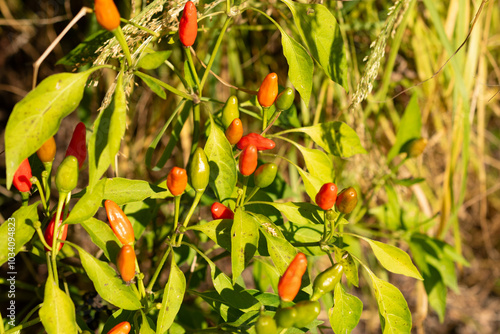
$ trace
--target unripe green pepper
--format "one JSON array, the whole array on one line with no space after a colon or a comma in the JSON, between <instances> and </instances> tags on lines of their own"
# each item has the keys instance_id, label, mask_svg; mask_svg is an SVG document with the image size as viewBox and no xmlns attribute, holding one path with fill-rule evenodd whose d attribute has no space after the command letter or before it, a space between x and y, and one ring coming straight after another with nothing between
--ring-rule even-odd
<instances>
[{"instance_id":1,"label":"unripe green pepper","mask_svg":"<svg viewBox=\"0 0 500 334\"><path fill-rule=\"evenodd\" d=\"M263 315L260 315L256 323L255 328L257 334L276 334L277 332L277 326L275 321L271 316L262 314Z\"/></svg>"},{"instance_id":2,"label":"unripe green pepper","mask_svg":"<svg viewBox=\"0 0 500 334\"><path fill-rule=\"evenodd\" d=\"M286 88L286 89L279 94L276 100L275 105L277 110L280 111L284 111L289 109L292 105L294 101L295 95L295 93L293 89L289 87Z\"/></svg>"},{"instance_id":3,"label":"unripe green pepper","mask_svg":"<svg viewBox=\"0 0 500 334\"><path fill-rule=\"evenodd\" d=\"M203 192L209 183L210 169L207 157L204 151L201 147L198 147L193 154L190 166L190 173L189 171L191 186L198 192Z\"/></svg>"},{"instance_id":4,"label":"unripe green pepper","mask_svg":"<svg viewBox=\"0 0 500 334\"><path fill-rule=\"evenodd\" d=\"M402 149L403 152L407 153L407 154L409 158L413 158L417 157L421 155L425 149L427 145L427 139L423 138L417 138L419 139L414 139L404 145Z\"/></svg>"},{"instance_id":5,"label":"unripe green pepper","mask_svg":"<svg viewBox=\"0 0 500 334\"><path fill-rule=\"evenodd\" d=\"M265 188L272 184L276 176L278 169L277 165L273 163L268 163L260 166L254 173L254 182L257 187L261 188Z\"/></svg>"},{"instance_id":6,"label":"unripe green pepper","mask_svg":"<svg viewBox=\"0 0 500 334\"><path fill-rule=\"evenodd\" d=\"M307 300L299 302L293 306L297 313L294 324L295 327L300 328L304 327L313 321L316 320L321 310L320 303L317 301Z\"/></svg>"},{"instance_id":7,"label":"unripe green pepper","mask_svg":"<svg viewBox=\"0 0 500 334\"><path fill-rule=\"evenodd\" d=\"M278 309L275 315L274 319L275 319L278 326L282 328L289 328L294 326L297 316L297 310L293 307L285 307L287 308L282 308Z\"/></svg>"},{"instance_id":8,"label":"unripe green pepper","mask_svg":"<svg viewBox=\"0 0 500 334\"><path fill-rule=\"evenodd\" d=\"M232 122L235 118L239 118L239 114L238 99L236 96L233 95L228 98L224 107L223 108L222 113L222 117L221 119L225 129L227 129Z\"/></svg>"},{"instance_id":9,"label":"unripe green pepper","mask_svg":"<svg viewBox=\"0 0 500 334\"><path fill-rule=\"evenodd\" d=\"M59 166L57 171L55 180L57 189L61 193L66 194L70 192L77 186L78 180L78 175L79 167L77 158L71 155L65 158Z\"/></svg>"},{"instance_id":10,"label":"unripe green pepper","mask_svg":"<svg viewBox=\"0 0 500 334\"><path fill-rule=\"evenodd\" d=\"M336 284L341 280L343 272L343 268L342 264L338 263L333 266L318 275L315 279L313 285L313 293L310 299L312 301L316 301L325 294L334 290Z\"/></svg>"}]
</instances>

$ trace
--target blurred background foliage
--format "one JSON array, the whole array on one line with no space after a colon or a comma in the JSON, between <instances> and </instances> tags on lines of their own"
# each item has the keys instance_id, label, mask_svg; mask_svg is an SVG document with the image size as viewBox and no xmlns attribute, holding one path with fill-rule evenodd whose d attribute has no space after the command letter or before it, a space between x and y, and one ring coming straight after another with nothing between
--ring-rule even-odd
<instances>
[{"instance_id":1,"label":"blurred background foliage","mask_svg":"<svg viewBox=\"0 0 500 334\"><path fill-rule=\"evenodd\" d=\"M470 262L470 266L457 266L458 290L447 293L444 321L429 307L422 283L394 275L386 277L402 290L412 311L415 333L497 333L500 329L500 186L500 93L500 7L498 1L467 0L337 1L313 1L326 5L338 20L343 33L348 63L348 92L330 80L315 66L313 90L309 106L296 99L296 113L281 121L287 126L305 126L332 120L343 120L357 131L368 154L333 162L339 188L356 185L363 198L363 205L351 219L359 223L353 227L362 233L383 238L389 234L403 236L406 229L421 224L419 231L449 243ZM31 89L33 64L83 6L93 7L92 1L49 0L43 1L0 0L0 120L2 132L0 147L3 147L3 131L13 106ZM282 86L291 85L287 80L288 66L282 50L279 31L259 13L249 10L234 20L212 69L223 81L239 87L256 91L267 72L277 72ZM129 99L128 126L118 159L119 176L155 182L162 179L173 165L185 165L189 155L191 131L189 122L165 169L155 172L147 169L144 161L147 148L175 107L175 98L170 94L162 100L139 80ZM90 85L78 110L64 120L56 137L59 148L56 163L60 162L77 119L91 125L109 86L114 82L115 74L105 70L98 86ZM421 117L421 136L429 140L424 153L416 159L403 160L400 155L391 160L387 157L396 140L404 112L413 97ZM39 81L54 73L72 71L74 67L55 64L87 37L98 31L94 16L88 15L72 28L40 67ZM168 61L183 73L183 55L178 43L173 43L181 2L169 1L158 19L163 25L164 36L154 47L158 50L173 50ZM197 57L206 63L224 16L213 16L200 22L201 31L195 45ZM128 208L130 212L140 212L156 227L166 228L164 222L171 217L171 204L148 202ZM300 41L291 20L290 12L282 2L272 0L268 2L251 2L279 22L291 36ZM278 184L276 192L287 200L307 200L296 170L292 168L281 174L288 185ZM362 296L365 307L357 333L377 333L380 329L376 305L368 290ZM224 102L230 94L237 94L241 101L251 100L252 96L226 86L211 75L204 95ZM1 222L20 206L20 196L1 185ZM146 0L117 2L123 17L134 17L147 5ZM43 275L43 269L27 267L24 277L28 283L26 299ZM181 86L180 81L169 67L163 66L151 73L174 86ZM142 255L144 264L164 231L155 236L145 233ZM422 178L426 181L407 186L387 181L393 167L401 164L393 179ZM220 1L204 1L197 6L202 14L221 10ZM245 132L255 130L260 126L251 115L244 115ZM291 146L284 145L279 149L290 152L291 160L303 166L304 162ZM69 232L69 240L78 238L83 229L76 227ZM0 168L5 176L5 161L0 158ZM167 146L168 132L159 145ZM83 187L87 181L84 176L80 181ZM79 66L90 60L82 58Z\"/></svg>"}]
</instances>

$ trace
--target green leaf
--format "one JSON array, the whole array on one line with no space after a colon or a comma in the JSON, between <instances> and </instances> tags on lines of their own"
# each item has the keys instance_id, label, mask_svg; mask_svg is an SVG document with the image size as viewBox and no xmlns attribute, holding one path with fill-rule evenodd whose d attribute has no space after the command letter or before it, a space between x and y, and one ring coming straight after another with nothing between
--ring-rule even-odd
<instances>
[{"instance_id":1,"label":"green leaf","mask_svg":"<svg viewBox=\"0 0 500 334\"><path fill-rule=\"evenodd\" d=\"M272 206L281 212L284 217L293 222L301 225L316 224L323 224L323 211L316 205L310 203L300 202L288 202L284 203L274 202L253 202L259 204L263 204Z\"/></svg>"},{"instance_id":2,"label":"green leaf","mask_svg":"<svg viewBox=\"0 0 500 334\"><path fill-rule=\"evenodd\" d=\"M148 54L141 58L137 66L143 69L148 70L152 70L157 68L164 64L167 59L169 58L172 53L172 50L167 50L165 51L158 51L151 53Z\"/></svg>"},{"instance_id":3,"label":"green leaf","mask_svg":"<svg viewBox=\"0 0 500 334\"><path fill-rule=\"evenodd\" d=\"M95 218L91 218L81 223L81 225L87 232L90 235L92 242L102 250L107 259L114 262L121 248L121 244L114 233L111 228L108 224Z\"/></svg>"},{"instance_id":4,"label":"green leaf","mask_svg":"<svg viewBox=\"0 0 500 334\"><path fill-rule=\"evenodd\" d=\"M210 167L210 185L220 202L224 202L230 198L237 181L237 174L236 163L233 155L232 148L223 131L216 125L212 123L209 136L204 149L208 158Z\"/></svg>"},{"instance_id":5,"label":"green leaf","mask_svg":"<svg viewBox=\"0 0 500 334\"><path fill-rule=\"evenodd\" d=\"M0 266L7 262L9 257L14 258L17 253L31 240L35 231L33 223L39 220L37 208L40 203L38 200L36 203L28 206L23 206L13 213L11 217L0 226L0 245L3 245L0 254ZM14 270L14 268L9 268L9 270Z\"/></svg>"},{"instance_id":6,"label":"green leaf","mask_svg":"<svg viewBox=\"0 0 500 334\"><path fill-rule=\"evenodd\" d=\"M409 177L411 178L399 179L395 179L394 182L396 184L403 186L409 187L415 184L421 183L421 182L425 181L425 178L417 178Z\"/></svg>"},{"instance_id":7,"label":"green leaf","mask_svg":"<svg viewBox=\"0 0 500 334\"><path fill-rule=\"evenodd\" d=\"M417 97L415 93L411 99L406 108L403 116L401 119L398 129L395 143L389 152L387 158L389 162L401 152L401 150L406 143L413 139L420 138L421 136L421 128L422 124L421 119L421 112L419 107Z\"/></svg>"},{"instance_id":8,"label":"green leaf","mask_svg":"<svg viewBox=\"0 0 500 334\"><path fill-rule=\"evenodd\" d=\"M326 123L322 123L312 126L286 130L279 133L276 135L293 132L303 132L310 136L314 142L328 153L344 158L350 157L356 154L365 154L366 150L361 145L360 140L355 131L346 124L342 122L328 122Z\"/></svg>"},{"instance_id":9,"label":"green leaf","mask_svg":"<svg viewBox=\"0 0 500 334\"><path fill-rule=\"evenodd\" d=\"M126 116L127 102L123 85L123 74L121 71L117 80L114 96L113 104L100 113L94 124L94 129L88 143L89 163L89 188L91 191L99 179L108 169L110 165L114 163L116 155L120 148L121 140L125 132L126 122Z\"/></svg>"},{"instance_id":10,"label":"green leaf","mask_svg":"<svg viewBox=\"0 0 500 334\"><path fill-rule=\"evenodd\" d=\"M21 162L37 151L50 137L54 136L59 128L62 119L71 113L78 105L83 96L83 92L89 75L104 66L98 66L79 73L63 73L50 76L42 81L35 89L30 92L19 102L15 106L8 120L5 132L5 151L7 182L7 189L11 187L13 176Z\"/></svg>"},{"instance_id":11,"label":"green leaf","mask_svg":"<svg viewBox=\"0 0 500 334\"><path fill-rule=\"evenodd\" d=\"M44 291L44 300L39 312L40 319L45 329L48 334L58 334L62 333L69 334L78 332L77 328L75 312L75 307L70 297L58 287L53 278L50 272L49 272Z\"/></svg>"},{"instance_id":12,"label":"green leaf","mask_svg":"<svg viewBox=\"0 0 500 334\"><path fill-rule=\"evenodd\" d=\"M282 39L283 53L289 66L288 73L288 77L293 85L295 87L306 104L309 105L310 97L312 89L312 83L314 68L314 64L311 58L303 46L287 35L285 31L280 28Z\"/></svg>"},{"instance_id":13,"label":"green leaf","mask_svg":"<svg viewBox=\"0 0 500 334\"><path fill-rule=\"evenodd\" d=\"M401 274L421 280L423 280L422 276L412 262L408 254L402 250L394 246L369 239L364 237L359 237L369 243L375 255L384 268L394 273Z\"/></svg>"},{"instance_id":14,"label":"green leaf","mask_svg":"<svg viewBox=\"0 0 500 334\"><path fill-rule=\"evenodd\" d=\"M311 149L295 143L295 146L299 149L303 156L305 164L309 173L315 178L320 180L323 184L326 183L333 182L334 174L334 170L333 166L332 161L325 152L317 149Z\"/></svg>"},{"instance_id":15,"label":"green leaf","mask_svg":"<svg viewBox=\"0 0 500 334\"><path fill-rule=\"evenodd\" d=\"M231 250L231 229L233 224L233 220L215 220L199 225L193 225L187 228L190 230L195 230L203 232L205 234L218 245L223 248L229 251Z\"/></svg>"},{"instance_id":16,"label":"green leaf","mask_svg":"<svg viewBox=\"0 0 500 334\"><path fill-rule=\"evenodd\" d=\"M261 226L260 229L265 237L267 244L267 248L273 262L276 267L281 275L285 272L288 266L295 256L297 252L295 248L282 236L274 231L278 229L274 226ZM271 225L270 223L267 224Z\"/></svg>"},{"instance_id":17,"label":"green leaf","mask_svg":"<svg viewBox=\"0 0 500 334\"><path fill-rule=\"evenodd\" d=\"M86 189L86 193L80 198L71 211L69 215L65 221L66 224L76 224L84 221L94 216L97 211L101 205L103 199L105 186L108 179L103 179L98 181L91 192L88 186Z\"/></svg>"},{"instance_id":18,"label":"green leaf","mask_svg":"<svg viewBox=\"0 0 500 334\"><path fill-rule=\"evenodd\" d=\"M379 311L383 319L381 319L381 326L383 334L394 333L411 333L412 321L411 313L408 307L407 303L402 294L395 286L376 277L369 269L368 272L371 278L376 299L379 307Z\"/></svg>"},{"instance_id":19,"label":"green leaf","mask_svg":"<svg viewBox=\"0 0 500 334\"><path fill-rule=\"evenodd\" d=\"M72 244L79 252L82 264L88 276L93 283L96 290L101 297L108 302L120 308L128 310L139 310L142 306L139 297L133 289L131 285L127 285L107 263L97 259L78 246Z\"/></svg>"},{"instance_id":20,"label":"green leaf","mask_svg":"<svg viewBox=\"0 0 500 334\"><path fill-rule=\"evenodd\" d=\"M142 321L141 325L140 330L139 332L142 334L154 334L156 333L154 329L153 331L151 324L150 323L151 322L153 321L147 317L141 310ZM153 326L155 324L153 323L152 323Z\"/></svg>"},{"instance_id":21,"label":"green leaf","mask_svg":"<svg viewBox=\"0 0 500 334\"><path fill-rule=\"evenodd\" d=\"M231 230L231 253L232 275L233 284L234 284L245 268L247 264L253 257L257 249L259 236L258 227L259 224L254 217L238 208L235 213L234 219Z\"/></svg>"},{"instance_id":22,"label":"green leaf","mask_svg":"<svg viewBox=\"0 0 500 334\"><path fill-rule=\"evenodd\" d=\"M111 179L107 179L104 192L103 199L109 199L115 202L119 205L128 204L126 203L142 201L147 198L165 198L172 195L167 189L156 186L142 180L132 180L124 178L115 178Z\"/></svg>"},{"instance_id":23,"label":"green leaf","mask_svg":"<svg viewBox=\"0 0 500 334\"><path fill-rule=\"evenodd\" d=\"M336 262L340 262L344 268L344 273L349 283L350 283L358 288L359 282L358 269L351 254L344 250L335 246L334 245L335 253L335 258Z\"/></svg>"},{"instance_id":24,"label":"green leaf","mask_svg":"<svg viewBox=\"0 0 500 334\"><path fill-rule=\"evenodd\" d=\"M162 304L158 317L157 326L157 333L167 333L167 331L173 323L183 301L186 288L186 280L184 275L175 262L175 257L172 255L169 278L163 293Z\"/></svg>"},{"instance_id":25,"label":"green leaf","mask_svg":"<svg viewBox=\"0 0 500 334\"><path fill-rule=\"evenodd\" d=\"M144 83L157 95L162 99L166 99L166 94L163 88L160 83L161 81L158 79L145 75L138 71L137 71L133 73L136 75L143 80Z\"/></svg>"},{"instance_id":26,"label":"green leaf","mask_svg":"<svg viewBox=\"0 0 500 334\"><path fill-rule=\"evenodd\" d=\"M157 208L156 207L156 200L152 199L146 199L143 201L137 202L133 202L126 205L123 210L131 222L136 240L139 240L146 228L148 224L156 219Z\"/></svg>"},{"instance_id":27,"label":"green leaf","mask_svg":"<svg viewBox=\"0 0 500 334\"><path fill-rule=\"evenodd\" d=\"M346 293L341 283L338 283L335 288L334 295L334 307L330 309L328 313L331 326L335 333L336 334L350 334L359 322L363 308L363 304L360 299L355 296Z\"/></svg>"},{"instance_id":28,"label":"green leaf","mask_svg":"<svg viewBox=\"0 0 500 334\"><path fill-rule=\"evenodd\" d=\"M335 18L325 6L320 4L304 4L287 0L282 0L290 9L294 18L294 21L302 38L312 55L319 63L331 80L335 81L347 91L348 90L346 53L339 26Z\"/></svg>"}]
</instances>

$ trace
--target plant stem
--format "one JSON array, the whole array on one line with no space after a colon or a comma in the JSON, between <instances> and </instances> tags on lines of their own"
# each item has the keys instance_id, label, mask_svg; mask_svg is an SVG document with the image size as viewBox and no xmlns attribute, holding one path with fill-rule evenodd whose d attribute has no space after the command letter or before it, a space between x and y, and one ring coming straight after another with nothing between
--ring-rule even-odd
<instances>
[{"instance_id":1,"label":"plant stem","mask_svg":"<svg viewBox=\"0 0 500 334\"><path fill-rule=\"evenodd\" d=\"M208 63L200 84L199 89L200 95L202 91L213 63L215 59L218 49L219 48L222 41L224 35L232 19L231 17L227 17L215 45Z\"/></svg>"},{"instance_id":2,"label":"plant stem","mask_svg":"<svg viewBox=\"0 0 500 334\"><path fill-rule=\"evenodd\" d=\"M30 193L28 192L21 192L22 202L22 206L28 206L29 199Z\"/></svg>"},{"instance_id":3,"label":"plant stem","mask_svg":"<svg viewBox=\"0 0 500 334\"><path fill-rule=\"evenodd\" d=\"M201 117L200 104L194 104L193 107L193 139L191 149L191 155L193 154L198 146L199 137L200 135L200 121Z\"/></svg>"},{"instance_id":4,"label":"plant stem","mask_svg":"<svg viewBox=\"0 0 500 334\"><path fill-rule=\"evenodd\" d=\"M132 67L132 60L129 48L122 30L120 26L117 27L117 28L112 31L119 43L125 55L127 62L129 65L129 67Z\"/></svg>"},{"instance_id":5,"label":"plant stem","mask_svg":"<svg viewBox=\"0 0 500 334\"><path fill-rule=\"evenodd\" d=\"M142 298L144 298L146 295L143 279L142 280L143 275L141 275L141 273L139 265L136 256L135 261L135 266L137 274L138 280L139 291Z\"/></svg>"},{"instance_id":6,"label":"plant stem","mask_svg":"<svg viewBox=\"0 0 500 334\"><path fill-rule=\"evenodd\" d=\"M31 182L35 184L38 189L42 204L45 213L46 211L46 214L48 210L46 200L45 201L44 189L41 184L37 177L33 176L31 179Z\"/></svg>"},{"instance_id":7,"label":"plant stem","mask_svg":"<svg viewBox=\"0 0 500 334\"><path fill-rule=\"evenodd\" d=\"M266 128L267 128L268 114L269 107L263 107L262 125L263 133Z\"/></svg>"},{"instance_id":8,"label":"plant stem","mask_svg":"<svg viewBox=\"0 0 500 334\"><path fill-rule=\"evenodd\" d=\"M191 73L195 81L198 88L198 93L201 93L200 83L198 75L191 55L190 48L191 47L185 47L184 49L186 54L190 70L191 70Z\"/></svg>"},{"instance_id":9,"label":"plant stem","mask_svg":"<svg viewBox=\"0 0 500 334\"><path fill-rule=\"evenodd\" d=\"M204 190L202 191L196 191L196 194L192 204L183 224L178 227L182 227L187 226L202 196L204 192ZM182 233L179 239L176 244L176 247L179 247L182 241L184 233Z\"/></svg>"},{"instance_id":10,"label":"plant stem","mask_svg":"<svg viewBox=\"0 0 500 334\"><path fill-rule=\"evenodd\" d=\"M172 243L175 244L177 226L178 226L179 215L180 207L180 203L181 195L177 195L179 196L174 196L175 207L174 212L174 225L173 232Z\"/></svg>"},{"instance_id":11,"label":"plant stem","mask_svg":"<svg viewBox=\"0 0 500 334\"><path fill-rule=\"evenodd\" d=\"M48 245L46 241L42 231L40 227L38 225L35 229L40 239L40 240L44 246L45 247L51 251L52 251L52 247Z\"/></svg>"},{"instance_id":12,"label":"plant stem","mask_svg":"<svg viewBox=\"0 0 500 334\"><path fill-rule=\"evenodd\" d=\"M59 227L60 229L59 223L62 211L62 208L67 194L61 193L59 193L59 199L55 220L53 237L52 244L51 259L53 268L54 280L58 286L58 277L56 260L57 250L58 250L57 239L59 232Z\"/></svg>"},{"instance_id":13,"label":"plant stem","mask_svg":"<svg viewBox=\"0 0 500 334\"><path fill-rule=\"evenodd\" d=\"M152 290L157 279L165 263L172 248L169 244L169 246L168 248L165 252L159 264L158 264L154 274L149 283L146 289L148 292L152 292Z\"/></svg>"},{"instance_id":14,"label":"plant stem","mask_svg":"<svg viewBox=\"0 0 500 334\"><path fill-rule=\"evenodd\" d=\"M32 320L21 324L6 331L5 334L9 334L14 333L22 331L21 330L34 325L40 322L40 318L38 317Z\"/></svg>"},{"instance_id":15,"label":"plant stem","mask_svg":"<svg viewBox=\"0 0 500 334\"><path fill-rule=\"evenodd\" d=\"M242 204L244 205L249 201L250 201L253 196L257 193L260 188L260 187L255 186L257 187L254 187L250 193L247 197L244 203Z\"/></svg>"},{"instance_id":16,"label":"plant stem","mask_svg":"<svg viewBox=\"0 0 500 334\"><path fill-rule=\"evenodd\" d=\"M149 29L136 23L132 21L130 21L124 18L120 18L120 21L131 25L148 33L156 37L160 37L160 34Z\"/></svg>"},{"instance_id":17,"label":"plant stem","mask_svg":"<svg viewBox=\"0 0 500 334\"><path fill-rule=\"evenodd\" d=\"M171 92L177 95L190 101L194 101L192 96L173 87L162 81L147 74L143 72L138 71L134 71L134 74L138 75L140 77L144 77L149 79L153 81L157 84L161 86Z\"/></svg>"}]
</instances>

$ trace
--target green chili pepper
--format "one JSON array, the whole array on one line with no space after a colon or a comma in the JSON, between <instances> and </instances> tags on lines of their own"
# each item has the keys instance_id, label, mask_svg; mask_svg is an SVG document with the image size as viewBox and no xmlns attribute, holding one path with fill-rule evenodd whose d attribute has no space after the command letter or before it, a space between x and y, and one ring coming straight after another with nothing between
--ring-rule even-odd
<instances>
[{"instance_id":1,"label":"green chili pepper","mask_svg":"<svg viewBox=\"0 0 500 334\"><path fill-rule=\"evenodd\" d=\"M343 272L343 268L342 264L338 263L333 266L320 274L315 278L313 285L313 293L310 299L312 301L316 301L325 294L334 290L336 284L341 280Z\"/></svg>"},{"instance_id":2,"label":"green chili pepper","mask_svg":"<svg viewBox=\"0 0 500 334\"><path fill-rule=\"evenodd\" d=\"M297 311L295 308L291 307L285 307L287 308L282 308L278 309L275 315L274 319L275 319L278 326L284 328L288 328L293 327L297 317Z\"/></svg>"},{"instance_id":3,"label":"green chili pepper","mask_svg":"<svg viewBox=\"0 0 500 334\"><path fill-rule=\"evenodd\" d=\"M266 163L268 164L261 165L254 173L254 182L257 187L261 188L265 188L272 184L276 176L278 169L276 164L272 163Z\"/></svg>"},{"instance_id":4,"label":"green chili pepper","mask_svg":"<svg viewBox=\"0 0 500 334\"><path fill-rule=\"evenodd\" d=\"M58 189L59 193L66 194L70 192L77 186L78 180L78 175L79 167L77 158L71 155L65 158L59 166L57 171L55 180L57 189Z\"/></svg>"},{"instance_id":5,"label":"green chili pepper","mask_svg":"<svg viewBox=\"0 0 500 334\"><path fill-rule=\"evenodd\" d=\"M277 332L277 326L275 321L271 316L262 314L263 315L260 315L256 323L255 328L257 334L276 334Z\"/></svg>"},{"instance_id":6,"label":"green chili pepper","mask_svg":"<svg viewBox=\"0 0 500 334\"><path fill-rule=\"evenodd\" d=\"M234 119L239 118L238 98L233 95L228 98L224 107L222 111L222 119L221 119L225 129L227 129Z\"/></svg>"},{"instance_id":7,"label":"green chili pepper","mask_svg":"<svg viewBox=\"0 0 500 334\"><path fill-rule=\"evenodd\" d=\"M316 320L321 310L319 302L310 300L305 300L295 304L293 308L295 309L297 314L295 319L294 326L300 328L304 327L313 321Z\"/></svg>"},{"instance_id":8,"label":"green chili pepper","mask_svg":"<svg viewBox=\"0 0 500 334\"><path fill-rule=\"evenodd\" d=\"M279 94L276 100L275 105L277 110L280 111L284 111L289 109L292 105L294 101L295 95L295 93L293 89L289 87L286 88L286 89Z\"/></svg>"},{"instance_id":9,"label":"green chili pepper","mask_svg":"<svg viewBox=\"0 0 500 334\"><path fill-rule=\"evenodd\" d=\"M209 183L210 169L207 157L204 151L200 146L195 151L192 157L189 173L191 185L197 192L203 192Z\"/></svg>"}]
</instances>

